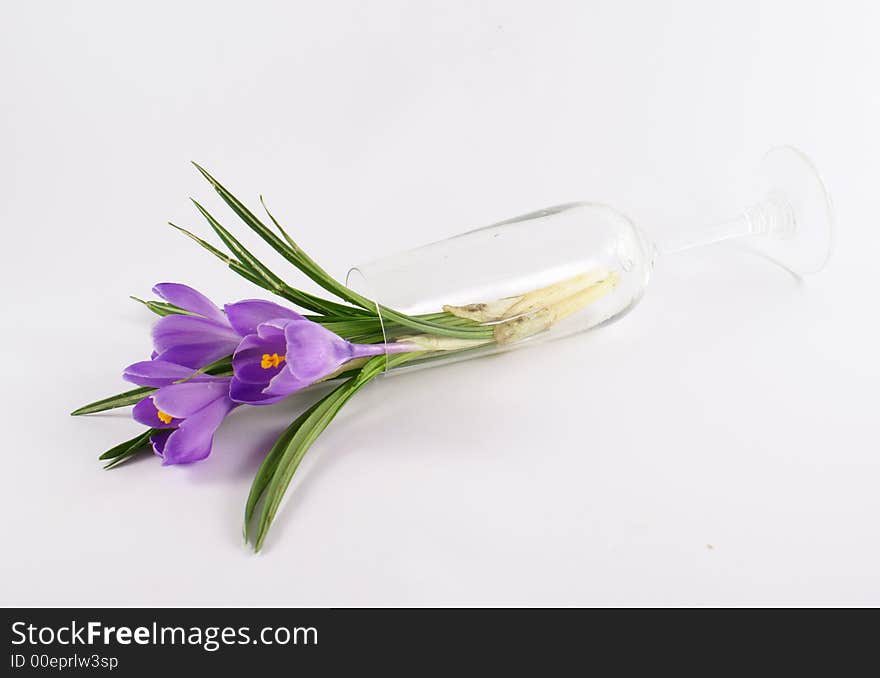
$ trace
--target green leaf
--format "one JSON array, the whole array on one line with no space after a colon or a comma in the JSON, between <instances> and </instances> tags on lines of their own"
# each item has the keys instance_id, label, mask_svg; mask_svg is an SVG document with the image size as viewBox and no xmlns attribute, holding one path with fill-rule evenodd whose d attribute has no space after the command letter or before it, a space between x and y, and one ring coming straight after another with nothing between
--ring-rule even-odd
<instances>
[{"instance_id":1,"label":"green leaf","mask_svg":"<svg viewBox=\"0 0 880 678\"><path fill-rule=\"evenodd\" d=\"M354 291L338 282L322 268L304 251L300 248L266 206L264 199L260 196L261 204L272 222L288 243L290 251L295 252L300 260L328 285L324 285L318 278L313 278L331 292L350 302L372 311L378 310L384 320L389 324L384 334L392 334L395 325L411 330L415 329L431 334L445 334L449 336L464 336L454 328L461 328L468 338L474 338L476 334L487 337L491 335L491 329L484 328L466 318L464 323L457 317L445 312L415 316L403 314L358 295Z\"/></svg>"},{"instance_id":2,"label":"green leaf","mask_svg":"<svg viewBox=\"0 0 880 678\"><path fill-rule=\"evenodd\" d=\"M285 258L300 269L303 262L298 258L302 252L294 243L292 247L284 242L259 220L252 212L201 166L193 162L195 167L212 186L224 201L244 222L266 242Z\"/></svg>"},{"instance_id":3,"label":"green leaf","mask_svg":"<svg viewBox=\"0 0 880 678\"><path fill-rule=\"evenodd\" d=\"M193 314L172 304L165 302L161 302L152 300L146 301L134 296L130 296L130 298L144 305L150 310L160 316L165 316L178 314L183 315L193 315Z\"/></svg>"},{"instance_id":4,"label":"green leaf","mask_svg":"<svg viewBox=\"0 0 880 678\"><path fill-rule=\"evenodd\" d=\"M191 200L218 236L237 259L257 275L267 282L267 289L293 301L303 308L324 314L347 313L354 310L348 307L298 290L289 286L248 250L203 207L197 201Z\"/></svg>"},{"instance_id":5,"label":"green leaf","mask_svg":"<svg viewBox=\"0 0 880 678\"><path fill-rule=\"evenodd\" d=\"M81 407L71 413L72 416L86 415L135 404L158 389L151 387L141 387L114 395ZM215 376L228 376L232 375L231 362L231 356L219 359L219 360L199 370L194 370L193 374L180 381L185 381L198 374L205 373Z\"/></svg>"},{"instance_id":6,"label":"green leaf","mask_svg":"<svg viewBox=\"0 0 880 678\"><path fill-rule=\"evenodd\" d=\"M135 404L148 395L157 389L148 387L141 387L102 399L81 407L71 412L71 416L76 416L90 414Z\"/></svg>"},{"instance_id":7,"label":"green leaf","mask_svg":"<svg viewBox=\"0 0 880 678\"><path fill-rule=\"evenodd\" d=\"M242 263L265 280L279 287L283 286L283 281L249 251L233 236L197 201L191 198L192 202L234 256Z\"/></svg>"},{"instance_id":8,"label":"green leaf","mask_svg":"<svg viewBox=\"0 0 880 678\"><path fill-rule=\"evenodd\" d=\"M313 320L339 336L350 341L357 337L367 335L374 335L379 337L377 342L382 342L384 339L381 326L377 318L372 318L368 319L359 319L348 321L332 321L326 322L322 319ZM359 343L368 343L360 341Z\"/></svg>"},{"instance_id":9,"label":"green leaf","mask_svg":"<svg viewBox=\"0 0 880 678\"><path fill-rule=\"evenodd\" d=\"M228 256L206 241L200 238L188 230L181 227L169 221L168 224L194 241L225 263L234 271L251 282L262 288L271 290L271 285L238 261Z\"/></svg>"},{"instance_id":10,"label":"green leaf","mask_svg":"<svg viewBox=\"0 0 880 678\"><path fill-rule=\"evenodd\" d=\"M143 453L147 453L152 450L148 443L131 448L122 455L119 456L112 460L104 466L104 470L108 470L116 467L135 456Z\"/></svg>"},{"instance_id":11,"label":"green leaf","mask_svg":"<svg viewBox=\"0 0 880 678\"><path fill-rule=\"evenodd\" d=\"M381 332L375 332L377 333L357 334L352 334L345 337L345 338L352 343L367 344L383 343L385 340L385 334Z\"/></svg>"},{"instance_id":12,"label":"green leaf","mask_svg":"<svg viewBox=\"0 0 880 678\"><path fill-rule=\"evenodd\" d=\"M324 313L325 308L336 307L344 312L364 313L360 309L339 305L332 302L291 287L285 283L280 288L273 286L272 282L264 279L240 262L224 253L203 239L197 236L188 230L169 221L168 224L188 237L222 261L232 270L245 279L261 288L279 296L306 309Z\"/></svg>"},{"instance_id":13,"label":"green leaf","mask_svg":"<svg viewBox=\"0 0 880 678\"><path fill-rule=\"evenodd\" d=\"M263 475L269 476L268 482L265 478L260 478L261 492L264 498L258 521L258 528L254 548L256 552L261 549L285 493L300 463L308 450L320 434L325 429L348 400L367 383L384 372L386 365L394 367L417 357L421 353L409 353L390 356L381 355L370 359L355 375L341 384L306 413L287 430L277 444L278 448L270 452L271 458Z\"/></svg>"},{"instance_id":14,"label":"green leaf","mask_svg":"<svg viewBox=\"0 0 880 678\"><path fill-rule=\"evenodd\" d=\"M433 334L463 338L489 338L493 336L491 327L448 325L437 321L426 321L403 314L381 305L377 307L375 303L352 290L333 278L299 247L290 237L269 212L269 217L289 242L285 242L267 227L221 184L197 163L193 163L214 188L227 205L258 235L275 250L320 286L344 300L368 311L378 310L383 319L395 322L412 330Z\"/></svg>"},{"instance_id":15,"label":"green leaf","mask_svg":"<svg viewBox=\"0 0 880 678\"><path fill-rule=\"evenodd\" d=\"M352 389L355 379L352 378L339 386L319 403L305 419L282 448L271 476L265 487L265 498L259 518L255 546L255 552L260 550L283 497L301 461L313 442L332 420L354 391Z\"/></svg>"},{"instance_id":16,"label":"green leaf","mask_svg":"<svg viewBox=\"0 0 880 678\"><path fill-rule=\"evenodd\" d=\"M284 242L266 226L241 202L203 168L194 163L196 167L211 184L226 203L248 226L268 244L286 259L323 288L349 302L369 311L375 311L376 303L364 297L341 283L328 273L298 245L294 241L267 208L261 196L260 200L269 218L284 237Z\"/></svg>"},{"instance_id":17,"label":"green leaf","mask_svg":"<svg viewBox=\"0 0 880 678\"><path fill-rule=\"evenodd\" d=\"M321 402L320 400L293 421L278 438L263 461L254 479L246 502L244 524L244 537L247 542L249 537L248 528L257 504L264 491L266 486L276 469L285 448L297 431Z\"/></svg>"},{"instance_id":18,"label":"green leaf","mask_svg":"<svg viewBox=\"0 0 880 678\"><path fill-rule=\"evenodd\" d=\"M266 204L262 195L260 195L259 199L264 210L283 237L291 249L295 252L302 252L302 251L289 234L271 213Z\"/></svg>"},{"instance_id":19,"label":"green leaf","mask_svg":"<svg viewBox=\"0 0 880 678\"><path fill-rule=\"evenodd\" d=\"M99 456L99 460L111 460L104 466L104 470L113 468L134 456L143 452L150 451L149 442L150 436L157 432L159 429L150 428L135 437L116 446Z\"/></svg>"},{"instance_id":20,"label":"green leaf","mask_svg":"<svg viewBox=\"0 0 880 678\"><path fill-rule=\"evenodd\" d=\"M219 359L202 368L195 370L188 376L178 380L173 383L184 383L199 375L207 373L213 376L228 376L233 374L232 359L231 355Z\"/></svg>"},{"instance_id":21,"label":"green leaf","mask_svg":"<svg viewBox=\"0 0 880 678\"><path fill-rule=\"evenodd\" d=\"M127 452L132 448L140 447L147 443L150 437L156 430L151 428L129 440L123 442L106 451L97 458L101 460L116 459Z\"/></svg>"}]
</instances>

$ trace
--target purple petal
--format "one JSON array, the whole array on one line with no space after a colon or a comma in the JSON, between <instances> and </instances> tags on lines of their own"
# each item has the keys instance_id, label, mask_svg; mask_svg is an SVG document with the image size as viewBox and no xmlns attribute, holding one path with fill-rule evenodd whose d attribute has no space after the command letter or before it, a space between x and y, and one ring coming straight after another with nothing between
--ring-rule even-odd
<instances>
[{"instance_id":1,"label":"purple petal","mask_svg":"<svg viewBox=\"0 0 880 678\"><path fill-rule=\"evenodd\" d=\"M284 330L287 324L295 321L288 319L279 318L268 320L258 325L256 333L260 338L268 340L277 340L284 341Z\"/></svg>"},{"instance_id":2,"label":"purple petal","mask_svg":"<svg viewBox=\"0 0 880 678\"><path fill-rule=\"evenodd\" d=\"M169 437L173 431L167 430L163 430L152 435L149 440L155 454L161 458L164 458L164 447Z\"/></svg>"},{"instance_id":3,"label":"purple petal","mask_svg":"<svg viewBox=\"0 0 880 678\"><path fill-rule=\"evenodd\" d=\"M305 379L293 374L289 369L283 369L275 376L264 390L263 393L268 396L283 398L307 387L317 380L309 377ZM335 370L330 371L320 377L326 376Z\"/></svg>"},{"instance_id":4,"label":"purple petal","mask_svg":"<svg viewBox=\"0 0 880 678\"><path fill-rule=\"evenodd\" d=\"M235 350L235 345L211 343L207 344L184 344L172 347L158 354L155 359L175 363L187 366L190 373L207 366L221 358L227 357Z\"/></svg>"},{"instance_id":5,"label":"purple petal","mask_svg":"<svg viewBox=\"0 0 880 678\"><path fill-rule=\"evenodd\" d=\"M292 310L269 301L257 300L246 300L225 305L226 315L231 326L242 336L257 333L257 327L261 324L274 319L303 320L303 316Z\"/></svg>"},{"instance_id":6,"label":"purple petal","mask_svg":"<svg viewBox=\"0 0 880 678\"><path fill-rule=\"evenodd\" d=\"M181 315L170 315L162 318L155 324L152 333L155 348L159 353L172 346L184 343L193 344L212 342L237 343L240 337L228 324L220 323L200 317Z\"/></svg>"},{"instance_id":7,"label":"purple petal","mask_svg":"<svg viewBox=\"0 0 880 678\"><path fill-rule=\"evenodd\" d=\"M334 372L340 366L352 358L352 345L338 336L314 322L304 320L300 322L291 322L285 328L287 367L291 374L303 382L311 383Z\"/></svg>"},{"instance_id":8,"label":"purple petal","mask_svg":"<svg viewBox=\"0 0 880 678\"><path fill-rule=\"evenodd\" d=\"M282 330L275 329L274 336L264 337L254 334L246 336L239 345L233 357L233 367L234 375L240 380L245 382L266 385L285 366L285 362L280 362L277 367L262 368L262 356L266 354L284 356L286 351L286 344ZM259 329L262 333L266 333L266 325L262 325Z\"/></svg>"},{"instance_id":9,"label":"purple petal","mask_svg":"<svg viewBox=\"0 0 880 678\"><path fill-rule=\"evenodd\" d=\"M209 375L200 374L193 377L194 369L182 365L162 360L151 360L134 363L125 368L122 379L141 386L158 387L169 385L179 380L189 378L193 381L203 381L212 379Z\"/></svg>"},{"instance_id":10,"label":"purple petal","mask_svg":"<svg viewBox=\"0 0 880 678\"><path fill-rule=\"evenodd\" d=\"M177 427L180 423L180 419L172 418L170 422L166 422L161 420L158 415L158 409L153 400L152 396L148 396L137 403L132 410L132 416L135 421L149 427L163 429L172 429Z\"/></svg>"},{"instance_id":11,"label":"purple petal","mask_svg":"<svg viewBox=\"0 0 880 678\"><path fill-rule=\"evenodd\" d=\"M225 324L226 319L222 311L204 295L189 286L178 283L159 283L153 287L153 292L164 300L185 310L215 321Z\"/></svg>"},{"instance_id":12,"label":"purple petal","mask_svg":"<svg viewBox=\"0 0 880 678\"><path fill-rule=\"evenodd\" d=\"M152 395L152 400L158 409L176 418L186 418L192 416L215 401L227 399L229 387L230 378L218 378L209 382L188 382L162 387Z\"/></svg>"},{"instance_id":13,"label":"purple petal","mask_svg":"<svg viewBox=\"0 0 880 678\"><path fill-rule=\"evenodd\" d=\"M276 366L263 367L263 356L267 352L257 347L242 351L237 351L233 359L233 368L235 377L241 381L248 383L259 384L265 387L276 374L283 369L286 364L282 361Z\"/></svg>"},{"instance_id":14,"label":"purple petal","mask_svg":"<svg viewBox=\"0 0 880 678\"><path fill-rule=\"evenodd\" d=\"M195 414L189 417L172 433L164 444L163 453L164 465L168 465L194 462L205 458L210 454L214 434L226 416L235 405L227 398L219 398Z\"/></svg>"},{"instance_id":15,"label":"purple petal","mask_svg":"<svg viewBox=\"0 0 880 678\"><path fill-rule=\"evenodd\" d=\"M230 386L229 394L231 399L235 402L257 406L272 404L281 400L290 394L270 395L263 392L265 384L258 384L243 382L233 376Z\"/></svg>"}]
</instances>

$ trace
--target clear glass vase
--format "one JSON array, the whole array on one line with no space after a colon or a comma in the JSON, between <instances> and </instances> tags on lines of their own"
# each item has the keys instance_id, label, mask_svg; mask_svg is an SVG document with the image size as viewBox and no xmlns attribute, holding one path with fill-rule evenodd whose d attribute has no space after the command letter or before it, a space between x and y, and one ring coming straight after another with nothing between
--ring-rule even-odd
<instances>
[{"instance_id":1,"label":"clear glass vase","mask_svg":"<svg viewBox=\"0 0 880 678\"><path fill-rule=\"evenodd\" d=\"M738 239L798 275L821 270L830 254L832 221L830 199L812 163L799 151L785 146L767 153L761 165L762 189L755 202L727 221L677 234L667 241L653 242L630 219L609 206L587 202L571 203L534 212L352 268L346 284L382 305L413 315L451 314L461 316L461 323L474 323L493 327L492 339L480 341L417 337L430 350L425 359L409 364L404 369L465 359L556 339L602 326L627 314L645 294L657 257L726 240ZM414 340L406 329L385 326L385 341Z\"/></svg>"}]
</instances>

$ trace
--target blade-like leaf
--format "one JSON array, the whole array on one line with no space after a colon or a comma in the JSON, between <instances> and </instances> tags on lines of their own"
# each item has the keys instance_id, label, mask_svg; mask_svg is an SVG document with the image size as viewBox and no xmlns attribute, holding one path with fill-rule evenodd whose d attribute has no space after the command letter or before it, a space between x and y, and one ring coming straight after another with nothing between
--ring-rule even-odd
<instances>
[{"instance_id":1,"label":"blade-like leaf","mask_svg":"<svg viewBox=\"0 0 880 678\"><path fill-rule=\"evenodd\" d=\"M252 212L201 166L193 163L232 210L260 237L287 260L322 287L344 300L371 311L375 309L375 304L339 282L325 271L294 242L270 213L266 210L273 222L285 237L286 243L256 217Z\"/></svg>"},{"instance_id":2,"label":"blade-like leaf","mask_svg":"<svg viewBox=\"0 0 880 678\"><path fill-rule=\"evenodd\" d=\"M270 211L260 195L260 201L266 213L286 242L281 241L245 207L215 180L209 179L223 198L242 219L269 244L314 281L332 293L349 302L369 311L376 311L376 302L366 298L339 282L325 270L300 247L296 243Z\"/></svg>"},{"instance_id":3,"label":"blade-like leaf","mask_svg":"<svg viewBox=\"0 0 880 678\"><path fill-rule=\"evenodd\" d=\"M386 366L394 367L419 356L420 352L390 356L382 355L369 359L356 375L345 381L315 405L282 443L280 455L276 462L274 458L270 464L275 467L263 490L264 498L258 521L258 528L254 548L256 552L261 549L284 495L299 465L309 448L350 398L366 384L384 371Z\"/></svg>"},{"instance_id":4,"label":"blade-like leaf","mask_svg":"<svg viewBox=\"0 0 880 678\"><path fill-rule=\"evenodd\" d=\"M209 173L197 163L192 162L196 168L211 185L229 207L255 232L274 249L286 259L299 268L302 263L299 258L302 252L294 243L293 248L284 242L259 220L256 216Z\"/></svg>"},{"instance_id":5,"label":"blade-like leaf","mask_svg":"<svg viewBox=\"0 0 880 678\"><path fill-rule=\"evenodd\" d=\"M427 333L444 334L451 336L458 336L462 333L452 328L459 328L471 338L478 334L489 337L489 331L485 328L481 328L478 323L466 319L461 323L461 319L446 312L416 316L409 316L383 306L377 307L387 324L384 334L392 333L395 325L412 329L418 329ZM377 308L376 303L359 295L337 281L325 271L304 251L300 248L268 208L262 196L260 196L261 204L272 222L287 242L289 246L308 267L316 272L322 279L326 279L331 286L325 288L350 302L375 312Z\"/></svg>"},{"instance_id":6,"label":"blade-like leaf","mask_svg":"<svg viewBox=\"0 0 880 678\"><path fill-rule=\"evenodd\" d=\"M232 359L231 355L219 359L202 368L195 370L189 375L175 382L176 383L184 383L201 374L209 374L213 376L230 376L233 374Z\"/></svg>"},{"instance_id":7,"label":"blade-like leaf","mask_svg":"<svg viewBox=\"0 0 880 678\"><path fill-rule=\"evenodd\" d=\"M246 502L244 524L244 537L247 542L249 536L248 529L256 506L276 468L286 446L296 432L308 418L321 401L319 401L296 418L278 438L263 461L254 479Z\"/></svg>"},{"instance_id":8,"label":"blade-like leaf","mask_svg":"<svg viewBox=\"0 0 880 678\"><path fill-rule=\"evenodd\" d=\"M279 287L283 286L283 281L250 252L205 209L198 201L190 199L218 236L237 259L259 275L265 280Z\"/></svg>"},{"instance_id":9,"label":"blade-like leaf","mask_svg":"<svg viewBox=\"0 0 880 678\"><path fill-rule=\"evenodd\" d=\"M150 310L160 316L165 316L178 314L183 315L193 315L193 314L172 304L165 302L161 302L150 300L144 300L134 296L130 296L131 299L140 303L147 307Z\"/></svg>"},{"instance_id":10,"label":"blade-like leaf","mask_svg":"<svg viewBox=\"0 0 880 678\"><path fill-rule=\"evenodd\" d=\"M349 321L341 321L325 322L318 320L317 322L327 329L341 337L350 341L355 337L367 335L374 335L379 337L378 342L382 342L384 338L381 326L376 318L372 318L363 322L359 320ZM367 343L360 340L359 343Z\"/></svg>"},{"instance_id":11,"label":"blade-like leaf","mask_svg":"<svg viewBox=\"0 0 880 678\"><path fill-rule=\"evenodd\" d=\"M260 195L259 199L266 213L269 217L291 249L295 251L302 251L299 247L288 233L273 215L268 208L262 195Z\"/></svg>"},{"instance_id":12,"label":"blade-like leaf","mask_svg":"<svg viewBox=\"0 0 880 678\"><path fill-rule=\"evenodd\" d=\"M71 413L72 416L91 414L135 404L145 397L154 392L157 388L149 387L140 387L95 402L81 407ZM228 376L232 375L231 362L231 356L219 359L219 360L199 370L194 370L192 375L182 381L189 379L198 374L205 373L215 376Z\"/></svg>"},{"instance_id":13,"label":"blade-like leaf","mask_svg":"<svg viewBox=\"0 0 880 678\"><path fill-rule=\"evenodd\" d=\"M260 550L286 490L293 476L304 456L314 441L326 427L353 393L352 388L355 379L353 378L342 384L321 401L297 429L283 448L271 477L266 485L264 502L259 518L255 546L255 552Z\"/></svg>"},{"instance_id":14,"label":"blade-like leaf","mask_svg":"<svg viewBox=\"0 0 880 678\"><path fill-rule=\"evenodd\" d=\"M232 270L245 279L261 288L271 292L308 310L324 314L326 308L333 308L347 316L364 314L362 309L341 305L291 287L285 283L279 288L274 287L272 282L262 278L250 268L221 251L203 239L198 237L190 231L169 221L168 224L188 237L222 261Z\"/></svg>"},{"instance_id":15,"label":"blade-like leaf","mask_svg":"<svg viewBox=\"0 0 880 678\"><path fill-rule=\"evenodd\" d=\"M151 448L148 444L131 447L128 451L112 460L104 466L104 470L108 470L116 467L135 456L141 454L149 452Z\"/></svg>"},{"instance_id":16,"label":"blade-like leaf","mask_svg":"<svg viewBox=\"0 0 880 678\"><path fill-rule=\"evenodd\" d=\"M129 451L132 448L140 447L144 445L148 442L149 438L156 430L151 428L131 439L117 445L100 455L97 459L102 460L115 459Z\"/></svg>"},{"instance_id":17,"label":"blade-like leaf","mask_svg":"<svg viewBox=\"0 0 880 678\"><path fill-rule=\"evenodd\" d=\"M225 263L234 271L246 279L260 287L266 289L271 289L271 285L262 279L241 263L225 254L211 244L187 230L169 221L168 224L194 241Z\"/></svg>"},{"instance_id":18,"label":"blade-like leaf","mask_svg":"<svg viewBox=\"0 0 880 678\"><path fill-rule=\"evenodd\" d=\"M157 389L149 387L140 387L97 401L81 407L71 412L71 416L76 416L90 414L135 404L148 395Z\"/></svg>"},{"instance_id":19,"label":"blade-like leaf","mask_svg":"<svg viewBox=\"0 0 880 678\"><path fill-rule=\"evenodd\" d=\"M335 280L297 245L270 212L261 195L260 200L269 217L287 242L281 239L258 218L239 200L204 168L194 162L192 163L226 203L245 223L251 229L282 256L321 286L343 299L368 311L374 310L375 304Z\"/></svg>"},{"instance_id":20,"label":"blade-like leaf","mask_svg":"<svg viewBox=\"0 0 880 678\"><path fill-rule=\"evenodd\" d=\"M372 301L350 289L331 276L300 248L286 233L277 220L269 213L270 218L288 242L285 242L267 227L245 206L203 168L197 164L193 163L226 203L250 228L275 250L320 286L344 300L371 312L378 310L384 319L398 323L410 329L433 334L463 338L492 338L492 329L477 325L471 326L447 325L438 321L430 322L418 319L382 306L378 306Z\"/></svg>"},{"instance_id":21,"label":"blade-like leaf","mask_svg":"<svg viewBox=\"0 0 880 678\"><path fill-rule=\"evenodd\" d=\"M248 250L204 208L196 200L192 201L211 227L238 260L266 281L271 291L292 300L303 308L325 314L347 313L354 309L300 291L285 284L283 280L267 267Z\"/></svg>"}]
</instances>

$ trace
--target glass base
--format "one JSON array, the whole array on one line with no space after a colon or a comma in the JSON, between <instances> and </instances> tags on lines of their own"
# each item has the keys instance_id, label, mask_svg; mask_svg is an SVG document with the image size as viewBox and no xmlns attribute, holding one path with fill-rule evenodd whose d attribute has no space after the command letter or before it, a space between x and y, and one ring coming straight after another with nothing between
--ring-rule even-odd
<instances>
[{"instance_id":1,"label":"glass base","mask_svg":"<svg viewBox=\"0 0 880 678\"><path fill-rule=\"evenodd\" d=\"M763 200L745 211L752 235L746 241L751 247L796 275L819 272L827 263L831 253L833 216L831 200L819 175L811 161L802 152L788 146L771 149L764 157L758 173Z\"/></svg>"}]
</instances>

